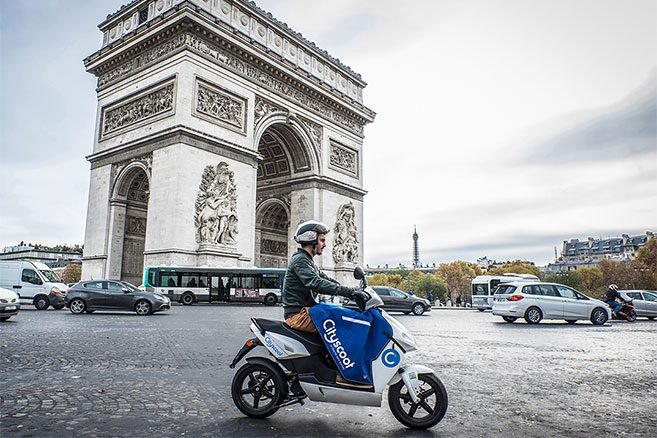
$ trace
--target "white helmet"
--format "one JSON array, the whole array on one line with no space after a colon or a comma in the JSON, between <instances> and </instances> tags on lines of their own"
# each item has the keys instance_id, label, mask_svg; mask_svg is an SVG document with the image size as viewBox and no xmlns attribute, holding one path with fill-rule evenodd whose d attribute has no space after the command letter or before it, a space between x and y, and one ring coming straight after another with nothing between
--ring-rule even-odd
<instances>
[{"instance_id":1,"label":"white helmet","mask_svg":"<svg viewBox=\"0 0 657 438\"><path fill-rule=\"evenodd\" d=\"M330 230L324 223L317 221L311 220L302 223L297 227L294 238L296 242L302 245L308 244L317 245L317 238L318 234L327 234Z\"/></svg>"},{"instance_id":2,"label":"white helmet","mask_svg":"<svg viewBox=\"0 0 657 438\"><path fill-rule=\"evenodd\" d=\"M618 286L615 284L611 284L607 287L611 290L617 291L618 290Z\"/></svg>"}]
</instances>

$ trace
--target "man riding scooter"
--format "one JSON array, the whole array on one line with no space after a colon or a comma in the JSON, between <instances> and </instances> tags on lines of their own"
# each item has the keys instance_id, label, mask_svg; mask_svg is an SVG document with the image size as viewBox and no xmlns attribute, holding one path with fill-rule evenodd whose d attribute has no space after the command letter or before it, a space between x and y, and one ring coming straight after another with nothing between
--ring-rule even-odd
<instances>
[{"instance_id":1,"label":"man riding scooter","mask_svg":"<svg viewBox=\"0 0 657 438\"><path fill-rule=\"evenodd\" d=\"M614 317L618 316L618 312L622 305L621 303L625 303L626 301L621 295L618 291L618 286L615 284L610 284L606 293L604 301L612 308L612 313Z\"/></svg>"},{"instance_id":2,"label":"man riding scooter","mask_svg":"<svg viewBox=\"0 0 657 438\"><path fill-rule=\"evenodd\" d=\"M313 256L321 255L326 245L326 235L330 230L324 223L312 220L302 223L297 227L294 238L301 246L290 259L284 281L282 294L285 322L291 328L302 331L316 333L317 331L310 315L309 308L319 303L319 294L344 296L350 299L369 299L368 295L359 289L345 287L335 280L322 273L314 263ZM338 373L337 383L353 386L359 386L343 379Z\"/></svg>"}]
</instances>

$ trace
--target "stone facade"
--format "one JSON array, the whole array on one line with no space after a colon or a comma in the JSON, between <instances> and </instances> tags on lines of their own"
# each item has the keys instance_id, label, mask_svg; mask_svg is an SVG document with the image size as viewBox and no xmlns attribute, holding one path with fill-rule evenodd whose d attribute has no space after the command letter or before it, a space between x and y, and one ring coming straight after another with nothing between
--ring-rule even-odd
<instances>
[{"instance_id":1,"label":"stone facade","mask_svg":"<svg viewBox=\"0 0 657 438\"><path fill-rule=\"evenodd\" d=\"M344 282L351 282L351 268L363 257L362 238L363 197L362 172L363 129L376 115L362 104L362 90L366 85L359 75L250 2L215 0L135 0L118 10L99 26L104 36L102 49L85 59L86 70L98 78L98 115L93 153L89 156L91 175L82 278L120 278L139 283L143 265L284 266L296 246L292 235L297 224L312 218L339 224L344 232L336 242L329 238L328 255L317 262Z\"/></svg>"}]
</instances>

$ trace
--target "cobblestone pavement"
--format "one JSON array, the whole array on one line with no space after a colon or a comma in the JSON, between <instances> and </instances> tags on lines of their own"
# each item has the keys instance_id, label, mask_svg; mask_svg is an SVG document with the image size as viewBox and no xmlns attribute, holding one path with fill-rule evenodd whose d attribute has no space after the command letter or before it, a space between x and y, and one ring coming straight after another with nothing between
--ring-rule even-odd
<instances>
[{"instance_id":1,"label":"cobblestone pavement","mask_svg":"<svg viewBox=\"0 0 657 438\"><path fill-rule=\"evenodd\" d=\"M102 313L74 315L67 310L34 311L26 305L17 316L0 325L0 436L25 436L174 436L178 437L243 436L287 437L292 436L576 436L657 436L657 321L615 322L599 327L586 323L547 322L534 327L523 323L508 324L490 314L467 310L436 310L421 317L395 315L415 333L422 350L409 355L408 360L434 368L445 384L450 397L448 412L442 422L427 432L406 431L392 416L385 401L381 408L356 407L309 402L284 408L264 421L246 418L234 407L229 393L233 371L227 366L249 333L249 317L281 318L283 309L260 306L195 305L191 307L175 306L169 311L142 318L130 313Z\"/></svg>"}]
</instances>

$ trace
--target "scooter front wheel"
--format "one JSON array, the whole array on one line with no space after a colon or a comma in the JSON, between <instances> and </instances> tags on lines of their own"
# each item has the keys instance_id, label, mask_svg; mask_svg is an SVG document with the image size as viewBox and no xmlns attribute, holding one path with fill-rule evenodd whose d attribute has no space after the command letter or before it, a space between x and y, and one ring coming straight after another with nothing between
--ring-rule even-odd
<instances>
[{"instance_id":1,"label":"scooter front wheel","mask_svg":"<svg viewBox=\"0 0 657 438\"><path fill-rule=\"evenodd\" d=\"M435 425L441 421L447 411L448 403L448 398L446 389L438 377L433 374L419 374L420 386L418 395L420 399L418 403L413 402L407 388L402 380L390 387L388 393L388 401L390 409L397 420L406 426L413 429L426 429Z\"/></svg>"},{"instance_id":2,"label":"scooter front wheel","mask_svg":"<svg viewBox=\"0 0 657 438\"><path fill-rule=\"evenodd\" d=\"M251 364L247 363L241 367L235 375L232 382L231 391L233 400L237 408L246 415L253 418L264 418L273 414L278 410L278 406L284 395L285 383L279 372L268 366L261 364Z\"/></svg>"}]
</instances>

